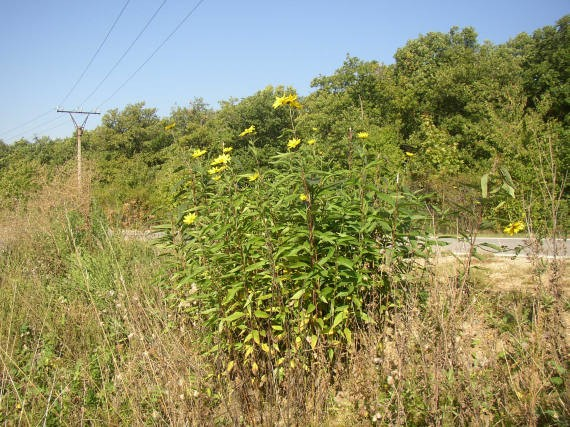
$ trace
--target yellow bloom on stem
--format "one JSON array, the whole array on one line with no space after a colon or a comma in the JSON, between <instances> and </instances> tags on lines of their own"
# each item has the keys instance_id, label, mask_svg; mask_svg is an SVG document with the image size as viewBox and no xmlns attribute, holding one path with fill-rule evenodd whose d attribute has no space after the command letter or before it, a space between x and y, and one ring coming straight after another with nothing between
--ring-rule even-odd
<instances>
[{"instance_id":1,"label":"yellow bloom on stem","mask_svg":"<svg viewBox=\"0 0 570 427\"><path fill-rule=\"evenodd\" d=\"M207 150L205 150L195 149L192 154L192 158L198 158L206 154Z\"/></svg>"},{"instance_id":2,"label":"yellow bloom on stem","mask_svg":"<svg viewBox=\"0 0 570 427\"><path fill-rule=\"evenodd\" d=\"M227 169L227 165L223 165L218 167L213 167L208 170L208 174L213 175L222 172Z\"/></svg>"},{"instance_id":3,"label":"yellow bloom on stem","mask_svg":"<svg viewBox=\"0 0 570 427\"><path fill-rule=\"evenodd\" d=\"M277 96L273 104L273 108L276 109L285 104L282 102L284 102L285 96L281 97Z\"/></svg>"},{"instance_id":4,"label":"yellow bloom on stem","mask_svg":"<svg viewBox=\"0 0 570 427\"><path fill-rule=\"evenodd\" d=\"M197 218L197 214L191 212L184 216L183 223L190 225L194 223Z\"/></svg>"},{"instance_id":5,"label":"yellow bloom on stem","mask_svg":"<svg viewBox=\"0 0 570 427\"><path fill-rule=\"evenodd\" d=\"M251 182L255 181L256 180L260 177L260 175L258 171L256 171L248 176L248 180Z\"/></svg>"},{"instance_id":6,"label":"yellow bloom on stem","mask_svg":"<svg viewBox=\"0 0 570 427\"><path fill-rule=\"evenodd\" d=\"M292 149L298 146L301 142L302 141L298 138L293 138L288 141L287 146L290 149Z\"/></svg>"},{"instance_id":7,"label":"yellow bloom on stem","mask_svg":"<svg viewBox=\"0 0 570 427\"><path fill-rule=\"evenodd\" d=\"M308 196L305 194L303 193L299 195L299 200L304 201L302 202L307 201L308 201Z\"/></svg>"},{"instance_id":8,"label":"yellow bloom on stem","mask_svg":"<svg viewBox=\"0 0 570 427\"><path fill-rule=\"evenodd\" d=\"M250 127L246 129L238 135L241 137L245 136L249 134L251 134L255 132L255 127L256 126L252 125Z\"/></svg>"},{"instance_id":9,"label":"yellow bloom on stem","mask_svg":"<svg viewBox=\"0 0 570 427\"><path fill-rule=\"evenodd\" d=\"M503 232L512 236L523 230L524 230L525 226L524 222L522 221L515 221L504 228Z\"/></svg>"},{"instance_id":10,"label":"yellow bloom on stem","mask_svg":"<svg viewBox=\"0 0 570 427\"><path fill-rule=\"evenodd\" d=\"M291 107L296 109L300 109L301 108L301 104L299 103L297 99L297 95L293 94L289 94L291 95L285 95L281 97L277 96L273 104L273 108L276 109L280 107L281 106L287 105Z\"/></svg>"},{"instance_id":11,"label":"yellow bloom on stem","mask_svg":"<svg viewBox=\"0 0 570 427\"><path fill-rule=\"evenodd\" d=\"M308 140L307 143L308 145L312 145L316 143L316 139L312 138Z\"/></svg>"},{"instance_id":12,"label":"yellow bloom on stem","mask_svg":"<svg viewBox=\"0 0 570 427\"><path fill-rule=\"evenodd\" d=\"M227 147L223 148L223 153L230 153L233 149L233 147Z\"/></svg>"},{"instance_id":13,"label":"yellow bloom on stem","mask_svg":"<svg viewBox=\"0 0 570 427\"><path fill-rule=\"evenodd\" d=\"M365 139L369 137L369 136L368 132L358 132L357 135L357 137L361 139Z\"/></svg>"},{"instance_id":14,"label":"yellow bloom on stem","mask_svg":"<svg viewBox=\"0 0 570 427\"><path fill-rule=\"evenodd\" d=\"M228 154L221 154L213 160L210 164L212 166L216 166L222 164L224 165L230 162L231 158L232 157Z\"/></svg>"}]
</instances>

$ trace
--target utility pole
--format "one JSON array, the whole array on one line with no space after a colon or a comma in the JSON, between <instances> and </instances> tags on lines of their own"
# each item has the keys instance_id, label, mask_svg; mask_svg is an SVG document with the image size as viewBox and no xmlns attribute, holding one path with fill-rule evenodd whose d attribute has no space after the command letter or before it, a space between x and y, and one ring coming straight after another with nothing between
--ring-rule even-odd
<instances>
[{"instance_id":1,"label":"utility pole","mask_svg":"<svg viewBox=\"0 0 570 427\"><path fill-rule=\"evenodd\" d=\"M73 111L57 109L57 112L69 114L74 124L76 129L77 143L77 171L78 187L81 191L82 183L82 166L81 143L81 137L84 131L85 125L89 115L97 115L101 113L97 112ZM85 115L85 118L80 126L73 116L73 114L78 114Z\"/></svg>"}]
</instances>

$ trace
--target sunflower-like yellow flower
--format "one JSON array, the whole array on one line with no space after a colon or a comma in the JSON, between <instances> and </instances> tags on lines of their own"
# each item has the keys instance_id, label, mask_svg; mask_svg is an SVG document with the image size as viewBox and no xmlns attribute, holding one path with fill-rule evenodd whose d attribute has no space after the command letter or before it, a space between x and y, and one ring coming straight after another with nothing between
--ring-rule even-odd
<instances>
[{"instance_id":1,"label":"sunflower-like yellow flower","mask_svg":"<svg viewBox=\"0 0 570 427\"><path fill-rule=\"evenodd\" d=\"M284 105L284 101L286 97L287 96L283 96L281 97L277 96L273 104L273 108L276 109L283 105Z\"/></svg>"},{"instance_id":2,"label":"sunflower-like yellow flower","mask_svg":"<svg viewBox=\"0 0 570 427\"><path fill-rule=\"evenodd\" d=\"M248 176L248 180L251 182L255 181L256 180L260 177L260 175L258 171L256 171Z\"/></svg>"},{"instance_id":3,"label":"sunflower-like yellow flower","mask_svg":"<svg viewBox=\"0 0 570 427\"><path fill-rule=\"evenodd\" d=\"M232 157L228 154L224 153L215 158L210 164L211 166L224 165L225 165L230 162L231 158Z\"/></svg>"},{"instance_id":4,"label":"sunflower-like yellow flower","mask_svg":"<svg viewBox=\"0 0 570 427\"><path fill-rule=\"evenodd\" d=\"M303 193L299 195L299 200L305 202L303 201L308 201L308 196L305 194Z\"/></svg>"},{"instance_id":5,"label":"sunflower-like yellow flower","mask_svg":"<svg viewBox=\"0 0 570 427\"><path fill-rule=\"evenodd\" d=\"M223 153L230 153L233 149L233 147L227 147L223 148Z\"/></svg>"},{"instance_id":6,"label":"sunflower-like yellow flower","mask_svg":"<svg viewBox=\"0 0 570 427\"><path fill-rule=\"evenodd\" d=\"M293 94L288 94L290 95L285 95L281 97L277 96L273 104L273 108L276 109L282 106L286 105L291 107L292 108L299 109L301 108L301 104L299 103L297 99L297 95Z\"/></svg>"},{"instance_id":7,"label":"sunflower-like yellow flower","mask_svg":"<svg viewBox=\"0 0 570 427\"><path fill-rule=\"evenodd\" d=\"M195 149L192 154L192 158L198 158L202 156L207 153L207 150Z\"/></svg>"},{"instance_id":8,"label":"sunflower-like yellow flower","mask_svg":"<svg viewBox=\"0 0 570 427\"><path fill-rule=\"evenodd\" d=\"M251 125L250 127L246 129L238 135L241 137L246 136L246 135L254 133L256 129L254 125Z\"/></svg>"},{"instance_id":9,"label":"sunflower-like yellow flower","mask_svg":"<svg viewBox=\"0 0 570 427\"><path fill-rule=\"evenodd\" d=\"M222 172L227 169L227 165L221 165L223 166L213 167L208 170L208 174L213 175Z\"/></svg>"},{"instance_id":10,"label":"sunflower-like yellow flower","mask_svg":"<svg viewBox=\"0 0 570 427\"><path fill-rule=\"evenodd\" d=\"M316 139L312 138L308 140L307 143L308 145L312 145L316 143Z\"/></svg>"},{"instance_id":11,"label":"sunflower-like yellow flower","mask_svg":"<svg viewBox=\"0 0 570 427\"><path fill-rule=\"evenodd\" d=\"M193 224L197 218L197 214L191 212L184 216L183 223L189 225Z\"/></svg>"},{"instance_id":12,"label":"sunflower-like yellow flower","mask_svg":"<svg viewBox=\"0 0 570 427\"><path fill-rule=\"evenodd\" d=\"M302 141L298 138L293 138L288 141L287 146L290 149L292 149L298 146L301 142Z\"/></svg>"},{"instance_id":13,"label":"sunflower-like yellow flower","mask_svg":"<svg viewBox=\"0 0 570 427\"><path fill-rule=\"evenodd\" d=\"M504 228L503 232L512 236L515 234L519 233L520 231L524 230L525 226L524 222L519 220L512 223L511 223Z\"/></svg>"},{"instance_id":14,"label":"sunflower-like yellow flower","mask_svg":"<svg viewBox=\"0 0 570 427\"><path fill-rule=\"evenodd\" d=\"M357 135L357 137L361 139L365 139L369 137L369 136L368 132L358 132Z\"/></svg>"}]
</instances>

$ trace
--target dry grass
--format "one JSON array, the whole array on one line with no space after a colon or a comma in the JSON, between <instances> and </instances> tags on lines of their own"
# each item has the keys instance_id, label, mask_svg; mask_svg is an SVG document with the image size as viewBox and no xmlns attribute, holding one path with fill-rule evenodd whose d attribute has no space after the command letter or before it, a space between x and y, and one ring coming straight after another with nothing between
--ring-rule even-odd
<instances>
[{"instance_id":1,"label":"dry grass","mask_svg":"<svg viewBox=\"0 0 570 427\"><path fill-rule=\"evenodd\" d=\"M219 425L568 425L568 335L568 262L552 265L549 261L501 258L473 262L474 269L466 276L461 259L437 258L421 268L416 285L371 328L358 332L348 356L331 368L317 353L309 371L292 370L283 381L259 385L246 367L236 368L232 375L223 374L224 361L202 355L200 326L188 321L182 308L169 305L168 287L160 284L161 259L148 242L124 241L108 234L91 209L88 188L77 193L72 172L42 190L34 201L16 211L2 213L0 226L3 248L0 254L0 424L45 425L122 424Z\"/></svg>"},{"instance_id":2,"label":"dry grass","mask_svg":"<svg viewBox=\"0 0 570 427\"><path fill-rule=\"evenodd\" d=\"M427 287L408 297L405 303L391 312L385 327L364 336L362 349L352 357L352 368L342 383L336 400L345 408L338 416L339 424L420 425L566 425L569 419L568 368L568 327L557 316L556 305L548 293L551 266L545 261L539 278L535 266L528 259L490 258L482 262L474 262L475 269L466 282L463 267L465 262L451 257L432 260L432 279ZM561 283L567 300L570 289L566 274L561 274ZM567 262L559 266L567 268Z\"/></svg>"}]
</instances>

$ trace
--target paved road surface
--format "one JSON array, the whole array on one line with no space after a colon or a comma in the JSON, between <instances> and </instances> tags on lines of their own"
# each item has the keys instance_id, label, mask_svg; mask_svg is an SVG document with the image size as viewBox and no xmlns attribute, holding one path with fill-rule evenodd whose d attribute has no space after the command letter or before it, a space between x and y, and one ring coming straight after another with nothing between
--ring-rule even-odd
<instances>
[{"instance_id":1,"label":"paved road surface","mask_svg":"<svg viewBox=\"0 0 570 427\"><path fill-rule=\"evenodd\" d=\"M478 252L484 254L492 254L500 256L512 256L516 254L517 247L521 249L519 255L526 256L531 252L527 241L523 238L497 238L483 237L476 239L476 243L479 247ZM457 255L466 254L469 249L469 245L466 241L453 238L440 238L438 241L446 243L440 247L441 253L453 253ZM160 233L138 231L128 230L124 230L122 233L126 239L149 240L159 237ZM570 257L570 240L565 240L559 239L557 242L557 256L566 258ZM552 241L544 240L542 246L541 256L551 257L553 254ZM0 252L4 249L2 241L0 239ZM487 244L493 247L485 246Z\"/></svg>"},{"instance_id":2,"label":"paved road surface","mask_svg":"<svg viewBox=\"0 0 570 427\"><path fill-rule=\"evenodd\" d=\"M527 256L532 252L529 246L529 242L523 238L497 238L483 237L476 239L476 244L479 245L478 252L492 254L502 256L512 256L516 254L517 248L520 248L520 255ZM441 238L440 241L446 242L447 246L441 246L441 252L452 252L456 254L464 254L468 252L469 248L468 242L459 240L455 238ZM557 239L556 243L557 247L557 256L562 257L570 257L570 240ZM553 255L553 245L551 240L543 240L542 247L540 255L550 257ZM491 247L485 245L493 245Z\"/></svg>"}]
</instances>

